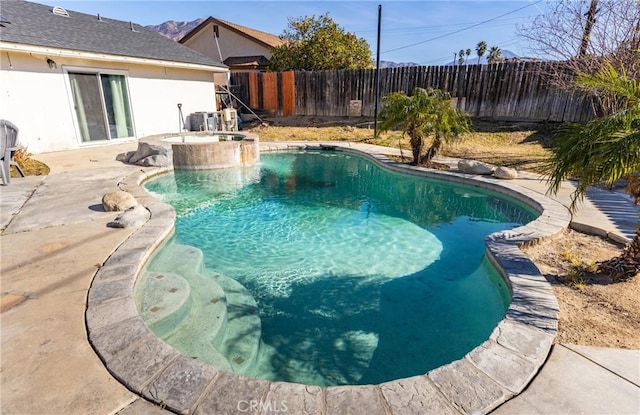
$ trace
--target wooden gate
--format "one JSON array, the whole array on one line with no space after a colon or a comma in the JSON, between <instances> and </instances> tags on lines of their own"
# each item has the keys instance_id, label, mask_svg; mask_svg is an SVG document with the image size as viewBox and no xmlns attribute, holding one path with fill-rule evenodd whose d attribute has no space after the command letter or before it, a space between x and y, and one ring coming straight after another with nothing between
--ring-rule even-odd
<instances>
[{"instance_id":1,"label":"wooden gate","mask_svg":"<svg viewBox=\"0 0 640 415\"><path fill-rule=\"evenodd\" d=\"M296 96L295 71L288 71L280 73L272 72L260 73L256 72L232 73L232 85L242 85L247 92L249 108L255 109L270 110L279 115L295 115L296 107Z\"/></svg>"},{"instance_id":2,"label":"wooden gate","mask_svg":"<svg viewBox=\"0 0 640 415\"><path fill-rule=\"evenodd\" d=\"M282 90L282 115L286 116L295 114L295 76L293 71L282 72L281 92Z\"/></svg>"}]
</instances>

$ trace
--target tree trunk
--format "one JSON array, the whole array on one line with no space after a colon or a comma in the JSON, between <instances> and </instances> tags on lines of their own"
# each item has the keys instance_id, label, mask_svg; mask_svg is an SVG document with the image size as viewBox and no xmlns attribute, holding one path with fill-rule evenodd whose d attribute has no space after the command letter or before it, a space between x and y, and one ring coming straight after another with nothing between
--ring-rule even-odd
<instances>
[{"instance_id":1,"label":"tree trunk","mask_svg":"<svg viewBox=\"0 0 640 415\"><path fill-rule=\"evenodd\" d=\"M431 146L428 150L422 157L420 160L420 164L427 163L433 159L438 153L440 150L442 146L442 142L439 136L436 133L436 136Z\"/></svg>"},{"instance_id":2,"label":"tree trunk","mask_svg":"<svg viewBox=\"0 0 640 415\"><path fill-rule=\"evenodd\" d=\"M417 165L420 159L420 155L422 151L423 143L422 137L418 135L411 136L410 143L412 150L412 157L413 155L412 165Z\"/></svg>"},{"instance_id":3,"label":"tree trunk","mask_svg":"<svg viewBox=\"0 0 640 415\"><path fill-rule=\"evenodd\" d=\"M633 277L640 273L640 222L639 222L634 239L632 241L619 256L606 261L600 262L598 265L598 272L603 274L610 275L614 281L622 281Z\"/></svg>"},{"instance_id":4,"label":"tree trunk","mask_svg":"<svg viewBox=\"0 0 640 415\"><path fill-rule=\"evenodd\" d=\"M422 151L423 144L423 140L421 134L417 130L416 126L413 123L407 128L407 132L410 138L410 143L412 150L413 159L412 161L412 165L417 165L420 159L420 155Z\"/></svg>"},{"instance_id":5,"label":"tree trunk","mask_svg":"<svg viewBox=\"0 0 640 415\"><path fill-rule=\"evenodd\" d=\"M591 0L590 8L586 14L586 20L583 35L581 42L580 48L578 54L578 58L585 58L590 38L592 28L595 23L595 16L597 12L598 0Z\"/></svg>"}]
</instances>

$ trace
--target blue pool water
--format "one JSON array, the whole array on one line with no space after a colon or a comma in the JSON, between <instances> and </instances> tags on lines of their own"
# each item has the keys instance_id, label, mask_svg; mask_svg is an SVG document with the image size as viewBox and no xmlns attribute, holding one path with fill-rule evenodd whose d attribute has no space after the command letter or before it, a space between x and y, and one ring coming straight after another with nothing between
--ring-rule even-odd
<instances>
[{"instance_id":1,"label":"blue pool water","mask_svg":"<svg viewBox=\"0 0 640 415\"><path fill-rule=\"evenodd\" d=\"M183 245L202 250L204 267L196 273L184 271L181 275L191 287L180 316L168 319L157 333L182 352L234 372L266 379L319 385L370 384L419 374L457 359L487 339L509 304L509 290L484 257L484 237L492 232L512 228L533 220L537 214L527 207L494 194L473 188L387 171L364 158L337 152L263 154L260 166L204 171L177 171L146 182L147 189L177 209L176 236L160 250L136 285L136 302L143 318L162 308L154 292L153 275L175 271L181 261L194 263ZM226 302L226 318L223 314L218 297ZM196 312L206 317L189 317Z\"/></svg>"}]
</instances>

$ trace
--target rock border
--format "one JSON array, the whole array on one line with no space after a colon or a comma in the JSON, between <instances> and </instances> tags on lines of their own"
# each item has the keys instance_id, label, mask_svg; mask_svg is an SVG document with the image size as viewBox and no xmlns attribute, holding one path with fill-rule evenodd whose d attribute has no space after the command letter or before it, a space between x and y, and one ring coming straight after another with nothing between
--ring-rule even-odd
<instances>
[{"instance_id":1,"label":"rock border","mask_svg":"<svg viewBox=\"0 0 640 415\"><path fill-rule=\"evenodd\" d=\"M111 374L133 392L175 413L274 413L281 412L317 414L398 414L403 413L440 414L487 413L523 390L537 373L545 361L557 332L558 304L551 287L534 264L518 248L557 235L570 225L570 213L561 204L537 193L508 182L460 173L436 171L397 163L376 152L336 146L335 150L361 155L390 170L488 189L518 200L540 212L540 217L527 225L489 235L485 240L487 256L496 267L510 288L512 299L505 316L487 340L461 359L435 369L425 374L374 385L319 387L293 383L273 382L227 373L183 355L153 334L140 317L133 302L133 289L138 274L157 247L174 232L175 212L172 207L156 200L140 186L145 181L172 168L161 168L131 174L119 183L119 188L133 194L151 213L150 220L120 245L97 272L89 290L85 318L90 343ZM288 151L298 148L322 148L308 146L292 147L275 143L262 151Z\"/></svg>"}]
</instances>

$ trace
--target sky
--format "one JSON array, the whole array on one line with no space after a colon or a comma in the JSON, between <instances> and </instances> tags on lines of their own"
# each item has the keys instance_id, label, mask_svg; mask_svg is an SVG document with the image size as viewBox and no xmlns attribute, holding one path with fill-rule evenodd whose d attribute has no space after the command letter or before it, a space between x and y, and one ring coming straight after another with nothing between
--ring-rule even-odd
<instances>
[{"instance_id":1,"label":"sky","mask_svg":"<svg viewBox=\"0 0 640 415\"><path fill-rule=\"evenodd\" d=\"M519 38L516 33L517 26L527 25L536 16L542 13L546 4L544 0L512 1L499 0L381 1L265 1L237 0L215 1L99 0L61 1L31 0L53 6L60 6L70 10L121 20L130 21L143 25L157 25L169 20L189 21L210 16L280 36L288 25L288 19L314 15L319 16L326 13L343 29L367 40L375 60L377 45L378 5L381 5L381 25L380 60L399 62L412 62L424 65L444 64L453 61L453 55L461 49L471 48L470 62L476 57L475 46L483 39L490 47L495 46L513 52L519 56L532 56L524 40Z\"/></svg>"}]
</instances>

